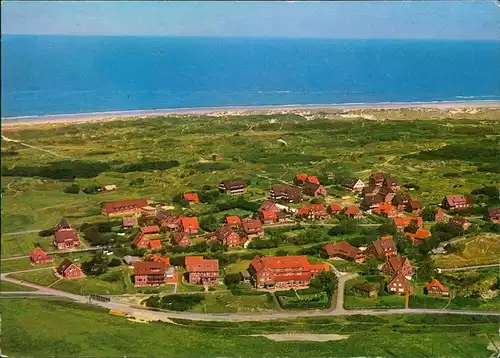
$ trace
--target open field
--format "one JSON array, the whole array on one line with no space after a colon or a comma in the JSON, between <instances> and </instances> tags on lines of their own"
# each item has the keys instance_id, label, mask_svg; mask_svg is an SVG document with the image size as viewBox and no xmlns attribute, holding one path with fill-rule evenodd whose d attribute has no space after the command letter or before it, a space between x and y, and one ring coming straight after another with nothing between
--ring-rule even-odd
<instances>
[{"instance_id":1,"label":"open field","mask_svg":"<svg viewBox=\"0 0 500 358\"><path fill-rule=\"evenodd\" d=\"M37 289L30 287L25 286L10 282L2 280L0 280L0 292L4 292L23 291L37 291Z\"/></svg>"},{"instance_id":2,"label":"open field","mask_svg":"<svg viewBox=\"0 0 500 358\"><path fill-rule=\"evenodd\" d=\"M275 310L273 299L267 295L235 295L229 292L225 293L214 293L206 294L204 300L190 310L191 312L210 313L227 313L250 312L258 312L271 311Z\"/></svg>"},{"instance_id":3,"label":"open field","mask_svg":"<svg viewBox=\"0 0 500 358\"><path fill-rule=\"evenodd\" d=\"M348 281L347 281L345 286L344 305L344 309L378 309L401 308L405 308L405 297L386 293L383 295L375 294L374 296L370 297L364 295L353 291L351 289L355 284L362 283L368 283L373 286L378 290L380 290L380 282L367 282L362 276Z\"/></svg>"},{"instance_id":4,"label":"open field","mask_svg":"<svg viewBox=\"0 0 500 358\"><path fill-rule=\"evenodd\" d=\"M16 279L22 280L33 283L43 286L48 286L56 282L58 279L53 273L52 269L48 268L47 269L34 271L16 273L9 275Z\"/></svg>"},{"instance_id":5,"label":"open field","mask_svg":"<svg viewBox=\"0 0 500 358\"><path fill-rule=\"evenodd\" d=\"M161 323L140 323L128 321L124 318L109 315L105 310L93 306L74 303L58 299L36 299L2 298L2 326L9 329L2 329L2 353L9 356L49 356L55 354L67 356L150 356L153 349L158 356L285 356L293 352L293 356L380 356L421 357L431 356L450 357L487 357L495 352L487 349L491 339L497 337L498 322L487 317L477 319L467 316L392 316L378 317L374 316L302 319L267 322L199 322L176 320L177 325ZM272 334L299 333L303 335L337 334L349 337L344 340L322 342L306 341L284 341L278 342L253 334ZM141 344L137 344L137 336L141 336ZM57 312L57 320L52 319ZM60 335L62 329L66 334Z\"/></svg>"},{"instance_id":6,"label":"open field","mask_svg":"<svg viewBox=\"0 0 500 358\"><path fill-rule=\"evenodd\" d=\"M436 255L435 262L436 266L442 268L450 268L466 266L470 266L491 264L499 262L500 254L500 235L496 234L482 234L467 239L457 244L458 253L442 255Z\"/></svg>"},{"instance_id":7,"label":"open field","mask_svg":"<svg viewBox=\"0 0 500 358\"><path fill-rule=\"evenodd\" d=\"M42 268L47 267L51 267L52 265L51 263L45 264L32 265L30 259L28 258L21 258L21 259L2 261L0 266L2 274L3 273L8 272L12 272Z\"/></svg>"}]
</instances>

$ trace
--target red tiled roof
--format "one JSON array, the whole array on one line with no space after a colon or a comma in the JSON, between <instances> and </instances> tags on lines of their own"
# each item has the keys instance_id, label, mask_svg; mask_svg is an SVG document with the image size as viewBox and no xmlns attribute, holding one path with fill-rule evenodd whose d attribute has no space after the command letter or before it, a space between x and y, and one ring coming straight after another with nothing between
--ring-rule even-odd
<instances>
[{"instance_id":1,"label":"red tiled roof","mask_svg":"<svg viewBox=\"0 0 500 358\"><path fill-rule=\"evenodd\" d=\"M158 249L162 247L161 240L151 240L150 239L149 244L152 250L153 249Z\"/></svg>"},{"instance_id":2,"label":"red tiled roof","mask_svg":"<svg viewBox=\"0 0 500 358\"><path fill-rule=\"evenodd\" d=\"M265 211L261 211L263 219L275 220L277 219L277 215L276 212L272 211L268 211L264 210Z\"/></svg>"},{"instance_id":3,"label":"red tiled roof","mask_svg":"<svg viewBox=\"0 0 500 358\"><path fill-rule=\"evenodd\" d=\"M396 252L396 247L392 238L392 236L384 236L377 240L372 242L372 245L376 252L378 256L383 256L385 253L390 252Z\"/></svg>"},{"instance_id":4,"label":"red tiled roof","mask_svg":"<svg viewBox=\"0 0 500 358\"><path fill-rule=\"evenodd\" d=\"M447 195L446 198L447 203L451 206L461 205L466 204L470 204L471 202L471 198L469 198L463 195Z\"/></svg>"},{"instance_id":5,"label":"red tiled roof","mask_svg":"<svg viewBox=\"0 0 500 358\"><path fill-rule=\"evenodd\" d=\"M144 234L140 233L138 233L132 243L132 244L139 245L140 242L144 239L145 239Z\"/></svg>"},{"instance_id":6,"label":"red tiled roof","mask_svg":"<svg viewBox=\"0 0 500 358\"><path fill-rule=\"evenodd\" d=\"M157 255L153 255L153 262L162 262L167 265L170 265L170 261L169 257L162 257Z\"/></svg>"},{"instance_id":7,"label":"red tiled roof","mask_svg":"<svg viewBox=\"0 0 500 358\"><path fill-rule=\"evenodd\" d=\"M338 212L342 210L342 206L341 208L340 204L334 203L330 203L329 205L329 209L333 212Z\"/></svg>"},{"instance_id":8,"label":"red tiled roof","mask_svg":"<svg viewBox=\"0 0 500 358\"><path fill-rule=\"evenodd\" d=\"M189 271L189 267L193 264L198 261L203 260L203 256L186 256L185 259L185 266Z\"/></svg>"},{"instance_id":9,"label":"red tiled roof","mask_svg":"<svg viewBox=\"0 0 500 358\"><path fill-rule=\"evenodd\" d=\"M325 212L325 208L323 204L312 204L308 205L305 205L300 208L297 213L297 215L306 215L310 213L311 211L314 212Z\"/></svg>"},{"instance_id":10,"label":"red tiled roof","mask_svg":"<svg viewBox=\"0 0 500 358\"><path fill-rule=\"evenodd\" d=\"M30 255L30 258L34 259L35 258L38 256L47 257L47 255L40 247L36 247Z\"/></svg>"},{"instance_id":11,"label":"red tiled roof","mask_svg":"<svg viewBox=\"0 0 500 358\"><path fill-rule=\"evenodd\" d=\"M130 200L125 200L105 203L103 207L103 211L108 214L119 212L123 211L121 210L126 210L130 208L140 208L147 205L148 204L146 199L132 199Z\"/></svg>"},{"instance_id":12,"label":"red tiled roof","mask_svg":"<svg viewBox=\"0 0 500 358\"><path fill-rule=\"evenodd\" d=\"M348 207L347 208L344 213L346 215L354 215L358 214L360 210L357 207L353 205Z\"/></svg>"},{"instance_id":13,"label":"red tiled roof","mask_svg":"<svg viewBox=\"0 0 500 358\"><path fill-rule=\"evenodd\" d=\"M378 208L373 209L373 213L378 214L384 214L389 215L394 212L395 208L390 204L382 204L377 207Z\"/></svg>"},{"instance_id":14,"label":"red tiled roof","mask_svg":"<svg viewBox=\"0 0 500 358\"><path fill-rule=\"evenodd\" d=\"M259 208L258 211L273 211L277 212L280 210L274 202L267 201L264 201Z\"/></svg>"},{"instance_id":15,"label":"red tiled roof","mask_svg":"<svg viewBox=\"0 0 500 358\"><path fill-rule=\"evenodd\" d=\"M199 202L199 198L197 193L195 192L191 192L193 193L184 193L184 199L188 201L197 202Z\"/></svg>"},{"instance_id":16,"label":"red tiled roof","mask_svg":"<svg viewBox=\"0 0 500 358\"><path fill-rule=\"evenodd\" d=\"M262 227L262 223L258 220L250 219L246 219L242 221L242 224L245 231L257 229L261 229Z\"/></svg>"},{"instance_id":17,"label":"red tiled roof","mask_svg":"<svg viewBox=\"0 0 500 358\"><path fill-rule=\"evenodd\" d=\"M79 241L78 240L78 235L76 230L72 228L73 229L66 229L58 231L55 234L55 241L58 243L63 243L67 240Z\"/></svg>"},{"instance_id":18,"label":"red tiled roof","mask_svg":"<svg viewBox=\"0 0 500 358\"><path fill-rule=\"evenodd\" d=\"M308 177L307 174L297 174L295 177L296 180L301 182L305 182Z\"/></svg>"},{"instance_id":19,"label":"red tiled roof","mask_svg":"<svg viewBox=\"0 0 500 358\"><path fill-rule=\"evenodd\" d=\"M148 262L144 261L146 262L136 262L134 265L134 274L137 275L146 275L151 274L164 275L166 271L166 264L160 261L158 262Z\"/></svg>"},{"instance_id":20,"label":"red tiled roof","mask_svg":"<svg viewBox=\"0 0 500 358\"><path fill-rule=\"evenodd\" d=\"M262 256L264 257L255 256L251 263L258 272L263 268L266 267L273 269L287 268L296 267L305 267L309 265L308 263L307 256L290 256L268 257Z\"/></svg>"},{"instance_id":21,"label":"red tiled roof","mask_svg":"<svg viewBox=\"0 0 500 358\"><path fill-rule=\"evenodd\" d=\"M423 225L423 221L421 217L409 217L403 218L395 217L394 220L395 223L398 228L403 228L407 227L410 223L411 222L415 220L417 221L419 227L422 227Z\"/></svg>"},{"instance_id":22,"label":"red tiled roof","mask_svg":"<svg viewBox=\"0 0 500 358\"><path fill-rule=\"evenodd\" d=\"M291 281L291 280L295 281L299 280L304 281L309 281L311 278L311 274L312 273L308 272L307 273L291 275L272 275L273 281Z\"/></svg>"},{"instance_id":23,"label":"red tiled roof","mask_svg":"<svg viewBox=\"0 0 500 358\"><path fill-rule=\"evenodd\" d=\"M431 235L430 231L423 229L418 229L416 233L415 234L406 232L405 235L412 239L416 239L423 240L427 238Z\"/></svg>"},{"instance_id":24,"label":"red tiled roof","mask_svg":"<svg viewBox=\"0 0 500 358\"><path fill-rule=\"evenodd\" d=\"M146 234L153 234L161 232L159 226L155 225L153 226L149 226L141 227L140 229L141 233Z\"/></svg>"},{"instance_id":25,"label":"red tiled roof","mask_svg":"<svg viewBox=\"0 0 500 358\"><path fill-rule=\"evenodd\" d=\"M199 260L195 260L189 264L189 272L218 272L219 270L219 261L216 259L212 259L208 260L206 259L203 259Z\"/></svg>"},{"instance_id":26,"label":"red tiled roof","mask_svg":"<svg viewBox=\"0 0 500 358\"><path fill-rule=\"evenodd\" d=\"M345 242L334 243L330 243L323 246L323 248L325 251L329 256L333 256L339 254L340 254L344 255L353 259L355 259L358 254L361 253L361 250L355 247L344 241Z\"/></svg>"},{"instance_id":27,"label":"red tiled roof","mask_svg":"<svg viewBox=\"0 0 500 358\"><path fill-rule=\"evenodd\" d=\"M426 285L426 289L429 291L432 287L436 286L442 291L446 292L449 290L448 287L442 285L438 280L434 279Z\"/></svg>"},{"instance_id":28,"label":"red tiled roof","mask_svg":"<svg viewBox=\"0 0 500 358\"><path fill-rule=\"evenodd\" d=\"M181 220L183 228L185 229L189 228L193 229L197 229L199 228L198 221L196 217L183 217Z\"/></svg>"},{"instance_id":29,"label":"red tiled roof","mask_svg":"<svg viewBox=\"0 0 500 358\"><path fill-rule=\"evenodd\" d=\"M394 257L389 258L385 265L389 265L393 270L395 272L397 272L401 270L406 263L407 262L409 262L407 258L403 256L394 256Z\"/></svg>"},{"instance_id":30,"label":"red tiled roof","mask_svg":"<svg viewBox=\"0 0 500 358\"><path fill-rule=\"evenodd\" d=\"M190 240L188 235L184 233L174 233L174 241L178 246L186 237L189 241Z\"/></svg>"},{"instance_id":31,"label":"red tiled roof","mask_svg":"<svg viewBox=\"0 0 500 358\"><path fill-rule=\"evenodd\" d=\"M230 216L226 217L226 223L232 226L237 226L241 225L241 219L237 216Z\"/></svg>"},{"instance_id":32,"label":"red tiled roof","mask_svg":"<svg viewBox=\"0 0 500 358\"><path fill-rule=\"evenodd\" d=\"M319 179L315 176L307 176L307 179L306 179L309 183L320 184Z\"/></svg>"}]
</instances>

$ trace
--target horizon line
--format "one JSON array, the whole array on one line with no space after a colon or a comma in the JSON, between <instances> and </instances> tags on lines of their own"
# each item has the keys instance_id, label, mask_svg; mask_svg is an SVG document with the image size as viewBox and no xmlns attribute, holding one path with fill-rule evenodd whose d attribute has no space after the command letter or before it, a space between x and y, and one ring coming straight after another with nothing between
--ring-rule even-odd
<instances>
[{"instance_id":1,"label":"horizon line","mask_svg":"<svg viewBox=\"0 0 500 358\"><path fill-rule=\"evenodd\" d=\"M349 40L372 41L378 40L383 41L391 40L392 41L498 41L494 38L443 38L421 37L400 38L398 37L387 38L383 37L328 37L306 36L302 37L286 36L265 36L243 35L236 36L228 35L190 35L168 34L163 35L159 34L82 34L34 34L12 33L0 33L1 36L18 36L55 37L107 37L150 38L195 38L218 39L247 39L270 40Z\"/></svg>"}]
</instances>

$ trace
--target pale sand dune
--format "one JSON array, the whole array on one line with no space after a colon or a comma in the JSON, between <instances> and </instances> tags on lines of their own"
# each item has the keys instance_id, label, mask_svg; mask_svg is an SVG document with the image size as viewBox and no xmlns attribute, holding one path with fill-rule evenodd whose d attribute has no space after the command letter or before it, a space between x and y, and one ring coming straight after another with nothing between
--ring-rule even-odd
<instances>
[{"instance_id":1,"label":"pale sand dune","mask_svg":"<svg viewBox=\"0 0 500 358\"><path fill-rule=\"evenodd\" d=\"M372 110L395 109L434 110L441 110L456 113L476 113L478 108L500 108L500 101L479 101L475 102L439 102L417 103L410 102L406 103L377 103L355 104L322 105L265 106L229 107L194 108L163 110L141 110L133 111L92 113L57 115L2 118L2 127L7 127L56 123L68 123L91 122L146 118L157 116L202 115L218 116L260 114L275 114L298 113L308 115L319 112L336 112L344 110ZM361 116L354 113L340 114L345 118ZM362 116L370 116L363 114Z\"/></svg>"},{"instance_id":2,"label":"pale sand dune","mask_svg":"<svg viewBox=\"0 0 500 358\"><path fill-rule=\"evenodd\" d=\"M249 335L255 337L264 337L271 340L276 341L307 341L320 342L335 341L344 340L350 337L346 335L330 334L319 334L297 333L287 333L285 334L263 334Z\"/></svg>"}]
</instances>

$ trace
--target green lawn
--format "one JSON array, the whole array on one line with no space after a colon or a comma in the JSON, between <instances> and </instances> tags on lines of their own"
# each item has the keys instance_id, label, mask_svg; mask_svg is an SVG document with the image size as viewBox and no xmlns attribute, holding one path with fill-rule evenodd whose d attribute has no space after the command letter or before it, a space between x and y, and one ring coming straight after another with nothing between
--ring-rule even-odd
<instances>
[{"instance_id":1,"label":"green lawn","mask_svg":"<svg viewBox=\"0 0 500 358\"><path fill-rule=\"evenodd\" d=\"M22 280L33 283L43 286L48 286L52 284L58 280L58 279L53 273L52 269L48 268L47 269L27 272L15 273L8 276L17 279Z\"/></svg>"},{"instance_id":2,"label":"green lawn","mask_svg":"<svg viewBox=\"0 0 500 358\"><path fill-rule=\"evenodd\" d=\"M65 280L61 280L52 286L55 289L77 294L82 295L96 294L105 295L118 295L123 294L127 292L122 281L112 282L106 282L101 279L93 277L88 277L77 279Z\"/></svg>"},{"instance_id":3,"label":"green lawn","mask_svg":"<svg viewBox=\"0 0 500 358\"><path fill-rule=\"evenodd\" d=\"M94 306L57 299L0 299L2 309L2 353L9 356L152 356L197 356L201 357L240 356L279 356L330 357L334 356L427 357L490 357L494 352L487 349L489 338L496 339L498 327L497 319L470 322L470 317L460 316L448 323L444 317L425 316L438 319L431 324L417 324L412 318L420 318L424 316L368 316L352 321L346 317L318 318L235 323L176 320L177 325L162 323L142 323L130 322L123 318L109 315L106 310ZM271 333L291 333L295 332L318 334L324 333L348 335L347 340L324 342L293 341L277 342L263 337L247 335ZM137 344L137 337L141 337L141 344Z\"/></svg>"},{"instance_id":4,"label":"green lawn","mask_svg":"<svg viewBox=\"0 0 500 358\"><path fill-rule=\"evenodd\" d=\"M4 292L23 291L37 291L37 289L35 288L30 287L2 280L0 280L0 292Z\"/></svg>"},{"instance_id":5,"label":"green lawn","mask_svg":"<svg viewBox=\"0 0 500 358\"><path fill-rule=\"evenodd\" d=\"M247 270L250 264L251 260L241 260L238 262L230 264L225 267L225 271L227 274L231 274L238 273L242 271Z\"/></svg>"},{"instance_id":6,"label":"green lawn","mask_svg":"<svg viewBox=\"0 0 500 358\"><path fill-rule=\"evenodd\" d=\"M353 310L358 309L378 309L401 308L405 308L405 297L403 296L392 295L382 296L367 297L359 295L346 295L344 298L344 308Z\"/></svg>"},{"instance_id":7,"label":"green lawn","mask_svg":"<svg viewBox=\"0 0 500 358\"><path fill-rule=\"evenodd\" d=\"M52 265L51 263L45 264L32 265L30 259L28 258L20 258L22 259L10 260L2 261L0 266L1 268L1 272L3 273L8 272L12 272L26 270L41 268L46 267L51 267Z\"/></svg>"},{"instance_id":8,"label":"green lawn","mask_svg":"<svg viewBox=\"0 0 500 358\"><path fill-rule=\"evenodd\" d=\"M205 298L202 302L191 309L192 312L209 313L226 313L249 312L254 312L273 311L275 307L273 299L268 295L234 295L229 292L225 293L210 293L205 295Z\"/></svg>"}]
</instances>

